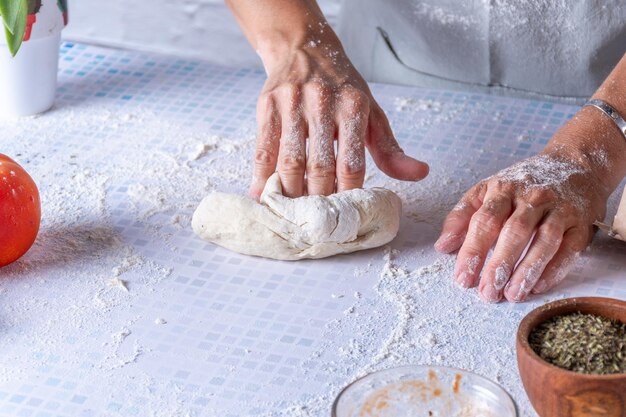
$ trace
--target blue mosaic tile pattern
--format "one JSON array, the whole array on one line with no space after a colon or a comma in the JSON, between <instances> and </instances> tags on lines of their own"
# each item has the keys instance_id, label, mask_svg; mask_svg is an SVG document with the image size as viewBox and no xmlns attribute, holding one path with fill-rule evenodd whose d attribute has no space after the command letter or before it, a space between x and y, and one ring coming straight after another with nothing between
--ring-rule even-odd
<instances>
[{"instance_id":1,"label":"blue mosaic tile pattern","mask_svg":"<svg viewBox=\"0 0 626 417\"><path fill-rule=\"evenodd\" d=\"M117 230L147 257L174 268L166 284L168 297L139 296L134 302L134 312L149 317L168 316L168 326L156 327L140 320L133 328L133 338L145 340L152 356L151 363L137 362L135 370L124 376L124 387L129 387L129 378L137 378L138 392L119 392L112 398L103 398L97 381L81 380L81 370L90 368L100 352L84 352L72 337L64 341L68 349L76 351L80 361L73 369L66 369L59 357L45 351L29 352L42 366L27 371L26 383L0 382L0 416L40 417L147 416L150 387L141 384L141 375L148 374L177 392L185 408L163 408L165 414L155 415L228 417L246 415L272 401L272 392L291 393L295 399L325 383L330 371L312 360L305 378L294 369L324 344L324 327L351 305L349 298L332 298L330 294L372 293L372 281L348 282L343 278L372 257L372 253L349 255L338 261L283 263L237 255L197 240L189 229L176 231L171 243L178 248L175 254L156 245L127 214L128 204L124 200L125 184L112 191L112 214ZM115 108L140 107L168 119L217 134L232 135L254 118L256 99L266 77L261 70L224 68L196 61L67 43L62 46L57 107L74 107L88 102ZM373 92L388 114L398 138L407 151L449 170L450 175L466 177L468 167L488 175L538 151L578 108L572 106L467 93L374 85ZM626 299L626 263L622 246L608 245L605 251L595 251L592 260L578 266L561 295L597 295ZM397 97L411 98L414 102L446 103L435 132L429 119L416 120L397 108ZM98 139L107 136L102 132L80 132L68 126L67 136L79 135L87 148L89 138ZM415 243L409 232L403 232L394 244L398 247ZM529 305L503 306L498 308L528 311ZM228 408L230 404L246 404L249 408ZM460 154L472 155L469 161Z\"/></svg>"}]
</instances>

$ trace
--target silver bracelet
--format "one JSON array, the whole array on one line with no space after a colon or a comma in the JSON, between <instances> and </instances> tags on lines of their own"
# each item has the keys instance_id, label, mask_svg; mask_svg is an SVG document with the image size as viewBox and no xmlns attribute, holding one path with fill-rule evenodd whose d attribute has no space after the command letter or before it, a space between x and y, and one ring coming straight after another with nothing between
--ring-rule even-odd
<instances>
[{"instance_id":1,"label":"silver bracelet","mask_svg":"<svg viewBox=\"0 0 626 417\"><path fill-rule=\"evenodd\" d=\"M622 133L626 140L626 122L622 116L618 113L616 109L604 101L599 99L591 99L585 103L583 107L588 106L596 107L608 116L617 126Z\"/></svg>"}]
</instances>

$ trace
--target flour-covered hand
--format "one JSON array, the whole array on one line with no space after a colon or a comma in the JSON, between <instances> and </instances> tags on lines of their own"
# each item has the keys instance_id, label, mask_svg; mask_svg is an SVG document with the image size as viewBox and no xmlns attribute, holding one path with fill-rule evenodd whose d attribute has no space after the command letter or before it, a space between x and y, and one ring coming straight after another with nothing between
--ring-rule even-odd
<instances>
[{"instance_id":1,"label":"flour-covered hand","mask_svg":"<svg viewBox=\"0 0 626 417\"><path fill-rule=\"evenodd\" d=\"M374 99L367 85L349 61L338 43L316 41L314 35L311 41L282 55L277 59L265 58L268 77L258 102L257 111L258 129L254 176L250 192L255 196L259 196L266 182L277 168L286 196L297 197L306 193L328 195L334 192L362 187L365 175L365 147L369 150L379 168L392 177L405 180L419 180L428 173L427 165L405 155L395 139L385 114Z\"/></svg>"},{"instance_id":2,"label":"flour-covered hand","mask_svg":"<svg viewBox=\"0 0 626 417\"><path fill-rule=\"evenodd\" d=\"M608 197L626 176L626 140L616 123L607 115L595 108L586 106L576 113L553 137L541 154L521 162L481 182L469 190L445 221L441 235L435 246L439 251L448 253L459 250L455 274L456 282L465 287L479 286L481 297L488 302L496 302L505 297L508 301L519 302L525 300L529 294L546 292L564 279L578 256L590 242L594 233L593 223L604 218ZM592 98L603 100L613 106L621 115L626 115L626 53ZM495 243L493 253L487 262L487 255Z\"/></svg>"},{"instance_id":3,"label":"flour-covered hand","mask_svg":"<svg viewBox=\"0 0 626 417\"><path fill-rule=\"evenodd\" d=\"M454 279L462 286L467 288L479 285L480 297L489 302L497 302L504 297L511 302L523 302L530 293L542 293L555 286L564 279L577 258L589 243L594 233L593 222L604 217L608 191L598 179L589 158L574 158L571 153L557 149L522 161L481 182L468 191L445 221L441 236L436 245L437 250L448 253L459 249ZM488 261L488 252L496 244Z\"/></svg>"},{"instance_id":4,"label":"flour-covered hand","mask_svg":"<svg viewBox=\"0 0 626 417\"><path fill-rule=\"evenodd\" d=\"M362 187L365 175L365 148L369 151L378 167L388 175L397 179L415 181L426 177L429 166L404 154L394 136L384 112L376 102L366 83L347 57L338 38L324 17L316 2L305 0L265 0L261 2L227 0L250 42L262 59L267 75L267 80L260 95L257 106L257 138L253 177L249 193L258 199L268 179L277 169L286 197L298 197L305 194L322 195Z\"/></svg>"}]
</instances>

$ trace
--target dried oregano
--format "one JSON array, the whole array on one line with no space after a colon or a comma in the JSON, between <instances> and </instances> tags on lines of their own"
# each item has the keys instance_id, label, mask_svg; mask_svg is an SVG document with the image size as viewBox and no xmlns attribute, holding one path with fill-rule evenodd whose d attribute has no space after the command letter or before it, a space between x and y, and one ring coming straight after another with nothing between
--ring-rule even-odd
<instances>
[{"instance_id":1,"label":"dried oregano","mask_svg":"<svg viewBox=\"0 0 626 417\"><path fill-rule=\"evenodd\" d=\"M590 374L605 374L626 373L626 323L590 314L584 314L579 312L571 314L554 317L539 325L530 333L529 340L530 346L541 358L554 365L575 372Z\"/></svg>"}]
</instances>

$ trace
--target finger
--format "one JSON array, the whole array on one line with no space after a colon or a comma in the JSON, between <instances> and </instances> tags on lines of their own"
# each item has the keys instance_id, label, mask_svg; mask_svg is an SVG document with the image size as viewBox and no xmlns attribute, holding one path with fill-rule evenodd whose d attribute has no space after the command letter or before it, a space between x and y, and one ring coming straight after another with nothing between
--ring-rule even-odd
<instances>
[{"instance_id":1,"label":"finger","mask_svg":"<svg viewBox=\"0 0 626 417\"><path fill-rule=\"evenodd\" d=\"M376 106L370 114L368 130L366 137L366 145L375 162L379 169L389 176L396 179L408 181L418 181L428 176L429 168L427 164L406 155L396 140L388 121L382 109Z\"/></svg>"},{"instance_id":2,"label":"finger","mask_svg":"<svg viewBox=\"0 0 626 417\"><path fill-rule=\"evenodd\" d=\"M309 195L331 195L335 189L335 150L334 146L335 128L335 123L331 115L332 110L331 101L332 92L322 85L316 85L305 94L305 107L308 120L309 132L309 151L307 159L306 174L307 190Z\"/></svg>"},{"instance_id":3,"label":"finger","mask_svg":"<svg viewBox=\"0 0 626 417\"><path fill-rule=\"evenodd\" d=\"M333 193L335 189L335 159L334 136L335 134L334 123L328 121L323 123L315 122L309 125L309 154L307 160L306 173L307 189L309 195L329 195Z\"/></svg>"},{"instance_id":4,"label":"finger","mask_svg":"<svg viewBox=\"0 0 626 417\"><path fill-rule=\"evenodd\" d=\"M300 93L295 90L289 92L289 96L283 99L289 103L280 109L282 115L281 122L282 127L281 132L280 147L278 157L278 170L283 190L285 196L293 198L302 196L304 193L304 180L306 160L306 124L304 120L300 106Z\"/></svg>"},{"instance_id":5,"label":"finger","mask_svg":"<svg viewBox=\"0 0 626 417\"><path fill-rule=\"evenodd\" d=\"M488 191L485 197L485 201L477 212L472 216L465 239L457 257L455 272L455 280L462 286L466 288L475 286L477 282L488 252L498 236L503 225L510 215L512 208L512 202L508 195L497 192L492 193Z\"/></svg>"},{"instance_id":6,"label":"finger","mask_svg":"<svg viewBox=\"0 0 626 417\"><path fill-rule=\"evenodd\" d=\"M578 260L582 251L586 245L586 240L584 237L584 232L578 228L572 228L565 233L562 244L558 251L546 267L543 275L539 282L533 288L532 293L537 294L542 294L558 286L567 276Z\"/></svg>"},{"instance_id":7,"label":"finger","mask_svg":"<svg viewBox=\"0 0 626 417\"><path fill-rule=\"evenodd\" d=\"M485 268L479 286L479 292L484 301L491 302L496 302L502 299L504 289L510 278L516 264L531 240L537 225L544 216L544 211L530 208L525 204L518 207L504 225L498 239L492 256L488 264Z\"/></svg>"},{"instance_id":8,"label":"finger","mask_svg":"<svg viewBox=\"0 0 626 417\"><path fill-rule=\"evenodd\" d=\"M278 155L279 142L281 133L281 122L275 98L272 94L261 95L257 104L257 133L255 157L252 180L249 193L255 199L259 198L268 179L276 170Z\"/></svg>"},{"instance_id":9,"label":"finger","mask_svg":"<svg viewBox=\"0 0 626 417\"><path fill-rule=\"evenodd\" d=\"M557 214L550 214L541 222L530 245L526 254L513 273L509 282L506 286L504 292L506 299L512 302L521 302L525 300L541 277L546 267L557 252L562 243L565 227L559 218Z\"/></svg>"},{"instance_id":10,"label":"finger","mask_svg":"<svg viewBox=\"0 0 626 417\"><path fill-rule=\"evenodd\" d=\"M336 171L338 192L362 187L365 175L365 136L367 129L369 114L369 104L368 97L359 91L349 90L343 94L338 112L338 118L337 122L338 128L337 162Z\"/></svg>"},{"instance_id":11,"label":"finger","mask_svg":"<svg viewBox=\"0 0 626 417\"><path fill-rule=\"evenodd\" d=\"M435 244L435 249L440 252L445 253L450 253L459 249L463 242L472 217L481 206L484 195L486 191L486 183L481 183L468 191L454 208L448 215L444 221L442 231L439 238Z\"/></svg>"}]
</instances>

